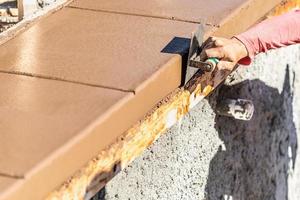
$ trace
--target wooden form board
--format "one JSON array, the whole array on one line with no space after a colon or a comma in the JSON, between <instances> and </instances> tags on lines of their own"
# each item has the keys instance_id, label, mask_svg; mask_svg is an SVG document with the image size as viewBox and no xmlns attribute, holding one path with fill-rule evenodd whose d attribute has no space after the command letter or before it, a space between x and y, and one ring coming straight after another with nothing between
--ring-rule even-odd
<instances>
[{"instance_id":1,"label":"wooden form board","mask_svg":"<svg viewBox=\"0 0 300 200\"><path fill-rule=\"evenodd\" d=\"M149 96L137 95L144 90L148 94L150 92L155 95L153 99L148 102L146 106L137 107L137 102L133 100L126 112L130 112L135 117L126 122L127 125L123 127L130 126L149 110L169 92L173 91L173 93L167 97L154 109L146 117L123 134L121 130L114 132L113 140L100 147L93 143L97 141L93 137L85 141L88 146L77 151L80 156L79 162L74 162L71 156L78 155L70 150L70 146L64 148L63 152L68 152L70 161L64 169L62 173L58 164L55 169L51 163L64 154L60 152L52 157L45 156L46 160L43 160L42 165L36 165L32 170L30 165L27 170L16 173L14 172L9 175L16 175L19 177L10 189L0 193L4 199L19 199L25 196L31 199L40 199L56 187L58 188L48 196L48 199L73 199L77 198L82 199L87 199L97 192L100 188L120 170L124 168L127 164L137 156L166 130L191 109L196 103L200 101L225 79L228 74L197 74L186 88L174 89L180 85L180 77L181 57L178 55L174 55L165 60L161 59L164 64L158 71L162 78L156 75L143 83L141 87L133 87L121 88L105 88L107 89L125 93L135 99L139 97L141 102L149 100ZM61 91L68 90L69 84L78 84L82 87L103 88L103 86L96 82L90 82L90 80L99 81L96 79L81 79L74 80L74 75L70 70L68 75L71 79L66 76L60 77L43 70L43 61L48 62L44 59L36 60L41 64L34 65L26 64L27 63L36 64L35 60L27 59L34 51L40 54L48 50L47 48L38 50L39 42L35 45L30 42L26 52L22 53L21 49L16 41L24 41L28 32L24 32L18 37L3 45L11 45L20 49L20 55L25 55L25 58L16 56L15 63L22 63L19 65L14 65L9 61L1 67L4 74L10 74L14 80L24 76L39 82L48 81L58 82L67 88ZM242 25L231 31L230 34L237 33L247 28L273 8L277 2L273 1L265 1L265 7L262 9L256 9L260 2L252 0L241 5L222 21L223 26L215 26L209 26L206 32L206 36L217 33L221 35L228 35L228 28L222 30L222 27L231 27L236 26L237 19ZM158 87L148 87L154 84L162 85L162 83L171 83L170 87L157 96ZM37 184L46 179L46 175L52 174L56 169L57 174L54 179L44 186ZM249 18L240 18L246 14L249 15L255 10L259 13L249 21ZM190 23L191 25L182 25L187 27L185 34L189 33L198 24ZM165 82L164 76L171 76L174 71L175 82ZM38 32L43 33L44 29L37 28L38 24L34 26L28 31ZM38 193L32 195L32 188L41 187ZM73 174L73 176L60 187L57 186ZM92 133L101 138L101 130ZM105 15L120 15L124 18L123 14L115 13L109 13ZM144 16L148 21L152 21L153 16ZM179 23L178 20L166 20L170 23ZM51 19L45 19L55 27L55 20L51 23ZM66 11L69 13L76 13L83 14L78 11ZM168 43L170 38L162 40L162 43ZM39 34L37 38L43 40L43 34ZM73 102L61 104L63 108ZM31 95L43 95L40 91ZM112 108L118 110L124 114L124 110L118 108ZM101 115L112 116L104 111ZM126 102L131 97L126 97L122 102ZM66 163L63 159L56 163ZM31 87L36 87L35 84L27 84ZM89 106L80 106L86 108L78 112L84 111ZM102 14L103 12L95 11L88 11ZM57 59L56 62L64 61L61 59ZM99 121L93 124L99 126ZM131 16L130 12L124 16ZM43 28L43 19L40 23ZM41 113L50 113L46 110ZM57 16L64 15L59 12ZM133 15L139 19L141 16ZM139 113L132 112L137 109ZM39 176L43 170L44 175ZM84 44L84 40L78 45ZM158 33L153 30L152 34ZM94 73L89 75L93 78ZM35 99L30 96L31 101ZM5 170L6 175L10 173ZM98 14L88 14L96 16ZM103 100L99 100L100 105ZM8 109L10 115L12 111ZM118 123L124 121L120 119ZM78 123L74 123L76 128ZM82 137L79 141L84 141ZM154 67L158 64L153 63ZM69 9L78 9L70 7ZM118 31L118 25L115 30ZM27 71L29 67L33 67ZM116 104L120 107L120 103Z\"/></svg>"}]
</instances>

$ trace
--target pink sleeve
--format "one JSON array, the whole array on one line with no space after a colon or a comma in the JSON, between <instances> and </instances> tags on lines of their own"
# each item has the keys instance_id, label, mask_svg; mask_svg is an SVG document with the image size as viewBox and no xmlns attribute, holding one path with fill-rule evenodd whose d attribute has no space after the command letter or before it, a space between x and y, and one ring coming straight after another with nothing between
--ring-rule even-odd
<instances>
[{"instance_id":1,"label":"pink sleeve","mask_svg":"<svg viewBox=\"0 0 300 200\"><path fill-rule=\"evenodd\" d=\"M246 65L250 64L253 57L259 53L264 52L268 50L282 47L287 46L293 44L300 43L300 10L294 10L283 15L271 18L264 21L251 28L247 31L243 33L236 36L235 37L243 43L246 47L248 51L249 56L239 61L240 64Z\"/></svg>"}]
</instances>

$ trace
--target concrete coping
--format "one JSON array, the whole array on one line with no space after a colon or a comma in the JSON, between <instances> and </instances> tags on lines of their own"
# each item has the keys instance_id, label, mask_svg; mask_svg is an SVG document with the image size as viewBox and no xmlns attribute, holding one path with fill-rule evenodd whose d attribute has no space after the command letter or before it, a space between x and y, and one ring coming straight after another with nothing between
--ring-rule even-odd
<instances>
[{"instance_id":1,"label":"concrete coping","mask_svg":"<svg viewBox=\"0 0 300 200\"><path fill-rule=\"evenodd\" d=\"M0 65L1 93L0 104L5 117L0 125L1 134L0 161L0 199L89 199L115 175L139 155L162 134L182 117L225 79L228 74L197 73L185 87L181 88L182 56L177 54L167 54L160 52L174 37L187 38L200 22L206 25L206 35L231 36L244 30L259 20L281 1L232 0L228 5L222 5L219 11L212 16L207 12L199 20L197 10L183 18L185 11L174 17L173 11L167 3L159 13L152 13L156 5L151 2L148 9L142 9L143 4L136 4L131 11L126 5L119 6L117 0L105 5L91 1L82 1L78 0L55 13L39 20L0 46ZM196 8L203 9L203 1L197 6L193 3L186 5L185 9ZM219 12L223 14L218 18L213 17ZM182 0L175 3L180 7ZM218 0L210 2L215 4L219 4Z\"/></svg>"}]
</instances>

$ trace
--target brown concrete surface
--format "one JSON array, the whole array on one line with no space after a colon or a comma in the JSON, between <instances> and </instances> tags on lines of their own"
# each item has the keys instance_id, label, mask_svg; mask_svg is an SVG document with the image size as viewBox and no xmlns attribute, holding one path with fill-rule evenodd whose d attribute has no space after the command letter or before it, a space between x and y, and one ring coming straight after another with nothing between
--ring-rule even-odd
<instances>
[{"instance_id":1,"label":"brown concrete surface","mask_svg":"<svg viewBox=\"0 0 300 200\"><path fill-rule=\"evenodd\" d=\"M7 188L12 187L10 186L16 182L16 179L12 178L5 177L1 177L1 174L0 177L0 194L4 192Z\"/></svg>"},{"instance_id":2,"label":"brown concrete surface","mask_svg":"<svg viewBox=\"0 0 300 200\"><path fill-rule=\"evenodd\" d=\"M227 0L221 2L217 0L210 1L196 0L190 0L186 1L182 0L171 1L151 1L143 0L141 1L131 0L124 2L115 0L109 1L97 0L99 1L87 0L76 0L70 4L69 7L81 9L86 9L101 12L116 13L128 15L146 16L153 18L163 18L171 20L206 24L211 26L211 29L207 31L206 36L207 37L211 35L226 37L230 37L245 30L258 21L267 13L277 5L285 0Z\"/></svg>"},{"instance_id":3,"label":"brown concrete surface","mask_svg":"<svg viewBox=\"0 0 300 200\"><path fill-rule=\"evenodd\" d=\"M216 36L220 36L230 38L232 37L232 35L238 34L244 31L249 28L249 26L253 25L260 21L264 19L267 13L274 9L275 6L280 4L280 2L284 2L284 0L249 0L244 3L244 5L240 7L229 15L227 18L222 21L219 28L212 33Z\"/></svg>"},{"instance_id":4,"label":"brown concrete surface","mask_svg":"<svg viewBox=\"0 0 300 200\"><path fill-rule=\"evenodd\" d=\"M173 19L192 22L198 23L203 22L213 24L218 24L225 18L234 10L243 4L246 0L226 0L221 2L218 0L202 1L204 0L181 0L165 1L143 0L132 0L126 1L112 0L108 1L102 0L75 0L70 6L81 8L104 11L115 12L127 13L139 15L152 16L164 18Z\"/></svg>"},{"instance_id":5,"label":"brown concrete surface","mask_svg":"<svg viewBox=\"0 0 300 200\"><path fill-rule=\"evenodd\" d=\"M243 19L238 16L249 8L252 11L252 15L244 15L248 21L248 25L255 22L258 17L262 17L263 14L271 9L281 1L279 0L226 0L222 1L216 0L211 0L207 1L201 0L181 0L165 1L143 0L132 0L126 1L112 0L108 1L102 0L75 0L68 6L84 9L88 9L107 12L113 12L134 15L146 16L171 19L176 20L197 23L203 22L201 23L217 26L221 26L226 23L227 20L231 20L232 17L236 17L240 20ZM238 22L233 25L239 27L240 25ZM260 12L264 9L264 13ZM254 8L256 12L253 12Z\"/></svg>"},{"instance_id":6,"label":"brown concrete surface","mask_svg":"<svg viewBox=\"0 0 300 200\"><path fill-rule=\"evenodd\" d=\"M1 134L0 157L0 172L14 176L23 176L34 168L36 165L62 146L92 123L97 118L107 112L124 97L131 94L121 92L98 88L87 87L68 83L38 79L34 78L1 74L0 79L1 84L0 87L1 95L0 99L1 111L1 122L0 129ZM103 139L109 139L109 134L103 133Z\"/></svg>"},{"instance_id":7,"label":"brown concrete surface","mask_svg":"<svg viewBox=\"0 0 300 200\"><path fill-rule=\"evenodd\" d=\"M84 10L66 8L61 11L56 13L41 21L22 34L0 47L0 60L1 58L0 70L11 71L15 71L23 73L35 74L88 84L130 91L136 90L143 82L151 77L156 75L163 65L167 63L174 55L159 52L176 36L181 37L189 37L191 33L197 26L193 24L166 20L95 12ZM180 79L173 83L169 82L165 84L173 84L173 88L178 87Z\"/></svg>"},{"instance_id":8,"label":"brown concrete surface","mask_svg":"<svg viewBox=\"0 0 300 200\"><path fill-rule=\"evenodd\" d=\"M0 173L8 176L20 178L18 186L14 190L19 192L14 195L0 193L0 198L11 197L11 199L20 199L20 195L29 199L40 199L68 177L95 155L98 151L113 142L115 138L127 129L127 123L133 123L139 119L133 119L129 114L134 111L134 108L126 103L134 94L111 90L86 86L58 81L40 79L31 77L13 75L9 74L0 74L0 81L1 83L0 88L1 96L0 100L1 120L0 128L1 132L0 157ZM36 192L32 192L32 188L39 188ZM127 117L126 119L121 118L124 113ZM118 126L114 126L116 121L118 121ZM41 182L43 182L43 187L39 187ZM125 105L125 110L121 108Z\"/></svg>"}]
</instances>

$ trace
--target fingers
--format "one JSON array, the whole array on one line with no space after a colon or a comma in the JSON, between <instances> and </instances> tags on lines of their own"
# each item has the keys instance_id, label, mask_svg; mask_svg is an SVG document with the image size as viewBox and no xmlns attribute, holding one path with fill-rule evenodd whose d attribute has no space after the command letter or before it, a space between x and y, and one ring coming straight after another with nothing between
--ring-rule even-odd
<instances>
[{"instance_id":1,"label":"fingers","mask_svg":"<svg viewBox=\"0 0 300 200\"><path fill-rule=\"evenodd\" d=\"M224 53L224 49L221 48L223 47L228 43L228 39L225 38L211 37L207 39L202 46L203 51L201 52L200 57L203 61L204 60L211 57L215 57L221 59L225 57Z\"/></svg>"},{"instance_id":2,"label":"fingers","mask_svg":"<svg viewBox=\"0 0 300 200\"><path fill-rule=\"evenodd\" d=\"M216 47L218 48L213 48L207 49L204 51L207 57L210 58L217 58L221 59L225 57L225 55L224 51L222 47Z\"/></svg>"},{"instance_id":3,"label":"fingers","mask_svg":"<svg viewBox=\"0 0 300 200\"><path fill-rule=\"evenodd\" d=\"M226 41L224 40L227 40L223 38L213 37L212 40L214 43L215 47L221 47L225 45L226 45Z\"/></svg>"},{"instance_id":4,"label":"fingers","mask_svg":"<svg viewBox=\"0 0 300 200\"><path fill-rule=\"evenodd\" d=\"M232 62L226 61L220 61L217 65L217 69L220 70L232 71L234 68L236 64Z\"/></svg>"},{"instance_id":5,"label":"fingers","mask_svg":"<svg viewBox=\"0 0 300 200\"><path fill-rule=\"evenodd\" d=\"M210 37L202 46L203 50L200 55L201 60L205 60L209 58L217 58L221 61L217 64L217 69L223 71L231 71L235 68L236 64L238 61L235 51L236 51L236 48L233 41L230 39L214 37Z\"/></svg>"},{"instance_id":6,"label":"fingers","mask_svg":"<svg viewBox=\"0 0 300 200\"><path fill-rule=\"evenodd\" d=\"M202 45L202 49L207 49L215 47L214 42L211 37L207 39Z\"/></svg>"}]
</instances>

